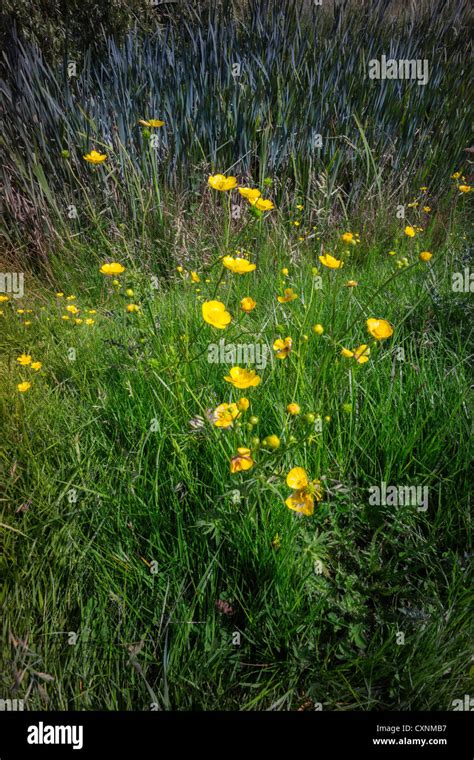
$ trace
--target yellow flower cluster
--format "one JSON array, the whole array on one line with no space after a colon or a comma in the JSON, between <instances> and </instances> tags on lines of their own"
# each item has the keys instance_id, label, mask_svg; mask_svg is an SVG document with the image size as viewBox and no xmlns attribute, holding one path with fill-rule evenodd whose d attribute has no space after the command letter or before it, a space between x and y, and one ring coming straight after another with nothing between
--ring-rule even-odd
<instances>
[{"instance_id":1,"label":"yellow flower cluster","mask_svg":"<svg viewBox=\"0 0 474 760\"><path fill-rule=\"evenodd\" d=\"M28 367L37 373L42 367L42 363L39 361L33 361L32 355L23 353L18 356L16 360L19 365L23 367ZM23 381L17 384L17 389L20 393L24 393L28 391L31 387L31 383L28 381Z\"/></svg>"},{"instance_id":2,"label":"yellow flower cluster","mask_svg":"<svg viewBox=\"0 0 474 760\"><path fill-rule=\"evenodd\" d=\"M209 186L215 190L222 192L226 192L237 188L241 196L247 200L249 204L261 212L271 211L275 206L271 200L262 198L261 192L256 188L251 188L244 186L239 186L235 176L228 176L221 174L209 175L208 182Z\"/></svg>"}]
</instances>

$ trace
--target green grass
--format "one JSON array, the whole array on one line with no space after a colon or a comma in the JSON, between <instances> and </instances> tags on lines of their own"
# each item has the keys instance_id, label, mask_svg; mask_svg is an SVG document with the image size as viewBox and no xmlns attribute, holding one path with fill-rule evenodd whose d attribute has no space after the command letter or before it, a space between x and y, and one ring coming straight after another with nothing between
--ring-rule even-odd
<instances>
[{"instance_id":1,"label":"green grass","mask_svg":"<svg viewBox=\"0 0 474 760\"><path fill-rule=\"evenodd\" d=\"M225 208L218 200L194 218L173 216L180 229L166 264L141 256L123 230L115 239L97 226L86 245L84 237L53 245L49 253L49 278L29 276L22 306L34 312L18 316L19 301L2 304L0 407L3 421L1 461L4 558L2 696L25 697L27 709L179 709L296 709L307 697L327 710L446 709L469 690L470 649L468 608L472 601L467 580L469 544L468 462L470 363L468 293L451 293L451 274L465 266L467 224L462 211L441 207L413 241L404 237L402 224L364 222L324 229L324 248L346 258L343 270L329 271L318 263L321 244L304 210L298 231L289 224L295 213L275 212L261 221L248 216L228 229L229 243L225 246ZM259 387L239 392L223 380L230 366L207 362L207 344L218 341L272 345L276 338L290 336L295 340L290 358L267 364ZM323 483L325 494L311 517L299 516L285 507L287 471L298 464ZM429 508L369 506L368 488L381 483L429 486ZM239 427L219 431L206 418L206 410L244 395L251 400ZM224 332L202 322L200 298L223 300L234 319ZM242 277L222 269L218 257L237 248L249 250L258 270ZM80 310L97 309L92 327L62 321L66 300L54 297L57 289L76 295ZM364 324L370 316L386 318L395 327L392 338L374 346ZM229 462L239 445L251 446L256 465L249 472L230 475ZM97 272L106 257L126 264L119 289ZM353 348L370 342L371 358L363 367L340 355L341 346ZM359 229L362 241L347 254L338 236L346 229ZM23 350L44 364L37 374L15 362ZM281 448L269 452L251 439L278 434ZM239 300L249 294L258 302L255 311L239 317ZM198 286L176 272L177 263L199 272ZM292 286L300 298L282 306L275 296ZM306 412L322 416L321 431L303 421ZM284 410L292 400L301 405L301 416L290 419ZM420 263L417 252L428 249L434 254L428 265ZM15 384L29 378L32 389L19 395ZM128 300L141 304L139 314L125 314ZM409 268L396 269L394 259L408 257ZM229 603L233 614L218 611L218 600ZM314 323L325 325L323 337L312 333ZM260 420L250 431L247 424L251 414ZM354 290L344 285L352 277L360 283ZM123 293L128 286L136 292L130 300ZM323 288L311 270L317 265Z\"/></svg>"},{"instance_id":2,"label":"green grass","mask_svg":"<svg viewBox=\"0 0 474 760\"><path fill-rule=\"evenodd\" d=\"M0 493L3 576L0 698L24 698L26 709L295 710L304 704L326 710L446 710L472 690L469 471L472 418L472 293L452 290L452 274L470 267L473 234L467 213L472 197L456 188L471 181L468 77L469 15L467 0L437 0L414 11L396 2L334 3L322 13L313 3L227 2L209 12L181 14L150 33L131 29L125 39L104 38L102 54L76 50L77 77L67 77L67 61L46 63L37 47L12 43L4 62L1 181L6 211L1 241L1 272L25 272L25 298L0 302L0 410L3 423L0 456ZM259 387L238 391L224 380L231 366L207 361L210 342L263 345L272 357L275 338L293 338L292 354L261 369ZM368 60L382 56L429 60L429 83L366 79ZM288 510L286 475L296 465L321 482L325 494L310 517ZM277 208L260 218L237 193L227 197L206 186L208 173L236 173L240 184L257 185ZM371 505L368 489L381 484L428 487L428 507ZM217 429L208 418L208 411L244 396L251 404L231 429ZM223 331L202 320L201 301L217 298L227 305L233 322ZM258 269L241 277L222 268L221 257L245 250ZM393 337L376 345L365 328L368 317L382 317L394 325ZM230 463L239 446L250 447L254 465L248 472L230 474ZM98 271L103 262L120 261L126 268L118 288ZM137 122L143 117L164 119L156 148ZM340 351L370 344L370 360L361 366ZM81 157L93 147L107 152L107 163L93 168ZM344 259L344 268L331 272L317 260L324 251ZM69 302L93 325L61 319ZM39 373L16 362L23 351L43 363ZM238 305L245 295L256 299L256 310L244 315ZM343 245L342 232L360 232L360 245ZM283 305L276 298L291 286L299 297ZM278 435L280 447L269 451L263 440ZM405 224L422 228L412 240L404 234ZM300 416L286 414L289 402L300 404ZM16 385L26 379L32 387L22 395ZM129 300L140 305L138 313L126 313ZM314 147L315 129L323 137L323 148ZM419 260L421 250L434 254L427 264Z\"/></svg>"}]
</instances>

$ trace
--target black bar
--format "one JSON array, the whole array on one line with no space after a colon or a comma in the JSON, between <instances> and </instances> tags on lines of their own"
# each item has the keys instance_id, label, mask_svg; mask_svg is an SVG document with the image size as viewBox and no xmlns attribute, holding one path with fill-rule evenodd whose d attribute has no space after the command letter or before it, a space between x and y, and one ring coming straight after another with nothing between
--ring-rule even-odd
<instances>
[{"instance_id":1,"label":"black bar","mask_svg":"<svg viewBox=\"0 0 474 760\"><path fill-rule=\"evenodd\" d=\"M223 756L237 751L247 756L261 750L267 759L274 751L279 758L291 746L291 756L303 754L307 757L340 757L341 752L360 753L362 757L382 757L449 758L453 760L472 760L472 717L469 711L449 712L238 712L17 712L0 712L0 760L15 760L25 757L95 757L99 751L105 750L109 758L136 757L138 751L143 757L182 756L183 751L192 757L198 753ZM50 738L59 743L51 745ZM59 742L69 740L69 744Z\"/></svg>"}]
</instances>

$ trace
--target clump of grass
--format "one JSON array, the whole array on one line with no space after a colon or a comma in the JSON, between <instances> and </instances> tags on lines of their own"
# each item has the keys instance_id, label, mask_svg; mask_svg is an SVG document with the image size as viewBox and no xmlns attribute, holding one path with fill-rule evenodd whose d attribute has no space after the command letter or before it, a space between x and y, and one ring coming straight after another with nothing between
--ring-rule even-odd
<instances>
[{"instance_id":1,"label":"clump of grass","mask_svg":"<svg viewBox=\"0 0 474 760\"><path fill-rule=\"evenodd\" d=\"M209 234L203 217L194 221L201 230L180 273L170 266L165 285L135 260L121 258L122 242L108 240L107 259L125 262L117 284L98 272L100 254L95 240L78 258L95 262L81 275L66 271L58 283L64 296L40 288L42 300L25 297L19 315L13 299L3 304L1 415L8 420L2 448L3 493L1 519L5 542L3 688L26 698L27 708L90 709L297 709L306 699L327 709L446 709L467 687L469 656L466 534L469 528L467 450L458 443L467 438L468 348L462 319L446 320L438 298L454 267L450 251L462 249L462 229L456 219L427 264L417 258L427 247L435 222L410 241L401 229L388 250L377 238L352 245L340 241L344 228L328 230L324 246L345 262L342 269L331 271L320 265L321 236L268 215L214 238L214 249L200 259L201 243ZM239 392L224 381L231 366L207 361L209 342L260 343L272 354L275 338L293 337L291 355L259 370L261 386ZM288 510L286 475L296 465L321 482L325 496L309 517ZM428 486L430 508L370 506L367 489L381 482ZM244 394L251 406L227 429L218 429L207 414L222 402L236 402ZM221 299L234 318L224 332L202 321L202 302ZM257 270L241 276L222 267L221 256L237 249L257 263ZM364 323L369 316L385 317L395 328L391 339L374 346ZM228 464L239 446L249 447L255 467L232 475ZM371 356L364 365L341 355L341 346L353 347L370 342ZM23 351L44 364L37 374L16 360ZM257 308L239 318L239 302L246 295L255 299ZM299 298L279 304L277 296L290 286ZM300 414L293 417L285 410L290 401L300 404ZM264 445L270 434L281 439L277 450ZM32 384L25 394L15 388L25 378ZM397 268L393 261L407 257L408 266ZM312 332L316 323L325 326L322 336ZM127 313L127 303L137 303L139 311ZM258 240L258 255L247 244Z\"/></svg>"}]
</instances>

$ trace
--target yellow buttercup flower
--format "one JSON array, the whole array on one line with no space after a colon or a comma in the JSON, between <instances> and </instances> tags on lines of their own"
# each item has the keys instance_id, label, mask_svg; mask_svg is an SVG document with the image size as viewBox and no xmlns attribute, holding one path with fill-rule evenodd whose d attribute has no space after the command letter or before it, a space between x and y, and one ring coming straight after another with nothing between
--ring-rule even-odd
<instances>
[{"instance_id":1,"label":"yellow buttercup flower","mask_svg":"<svg viewBox=\"0 0 474 760\"><path fill-rule=\"evenodd\" d=\"M202 314L205 321L218 329L225 329L231 321L231 316L222 302L215 300L202 303Z\"/></svg>"},{"instance_id":2,"label":"yellow buttercup flower","mask_svg":"<svg viewBox=\"0 0 474 760\"><path fill-rule=\"evenodd\" d=\"M334 269L341 268L345 262L334 257L330 254L325 254L318 257L321 263L325 266L329 268Z\"/></svg>"},{"instance_id":3,"label":"yellow buttercup flower","mask_svg":"<svg viewBox=\"0 0 474 760\"><path fill-rule=\"evenodd\" d=\"M7 302L9 300L9 296L4 295L0 295L0 302Z\"/></svg>"},{"instance_id":4,"label":"yellow buttercup flower","mask_svg":"<svg viewBox=\"0 0 474 760\"><path fill-rule=\"evenodd\" d=\"M130 313L135 313L139 311L139 307L137 304L129 303L127 306L127 312Z\"/></svg>"},{"instance_id":5,"label":"yellow buttercup flower","mask_svg":"<svg viewBox=\"0 0 474 760\"><path fill-rule=\"evenodd\" d=\"M344 348L342 349L341 353L344 357L349 358L354 358L359 364L363 364L369 361L370 349L366 344L362 344L354 351Z\"/></svg>"},{"instance_id":6,"label":"yellow buttercup flower","mask_svg":"<svg viewBox=\"0 0 474 760\"><path fill-rule=\"evenodd\" d=\"M17 390L21 393L23 393L27 391L31 388L31 383L30 383L26 381L19 383L17 386Z\"/></svg>"},{"instance_id":7,"label":"yellow buttercup flower","mask_svg":"<svg viewBox=\"0 0 474 760\"><path fill-rule=\"evenodd\" d=\"M455 180L459 179L461 176L461 172L457 171L451 175L451 178Z\"/></svg>"},{"instance_id":8,"label":"yellow buttercup flower","mask_svg":"<svg viewBox=\"0 0 474 760\"><path fill-rule=\"evenodd\" d=\"M250 405L250 400L245 397L243 397L237 401L237 408L241 411L247 411Z\"/></svg>"},{"instance_id":9,"label":"yellow buttercup flower","mask_svg":"<svg viewBox=\"0 0 474 760\"><path fill-rule=\"evenodd\" d=\"M234 189L237 185L237 179L233 176L227 177L221 174L218 174L209 176L208 181L209 186L214 189L220 191L226 191Z\"/></svg>"},{"instance_id":10,"label":"yellow buttercup flower","mask_svg":"<svg viewBox=\"0 0 474 760\"><path fill-rule=\"evenodd\" d=\"M318 335L322 335L324 333L324 329L323 325L318 323L319 324L314 325L313 328L314 333Z\"/></svg>"},{"instance_id":11,"label":"yellow buttercup flower","mask_svg":"<svg viewBox=\"0 0 474 760\"><path fill-rule=\"evenodd\" d=\"M237 450L237 455L231 458L230 468L230 472L234 474L241 471L247 471L253 466L254 462L252 458L250 449L243 447L239 447Z\"/></svg>"},{"instance_id":12,"label":"yellow buttercup flower","mask_svg":"<svg viewBox=\"0 0 474 760\"><path fill-rule=\"evenodd\" d=\"M26 355L24 353L17 357L17 361L20 365L25 366L30 365L32 361L32 359L31 355Z\"/></svg>"},{"instance_id":13,"label":"yellow buttercup flower","mask_svg":"<svg viewBox=\"0 0 474 760\"><path fill-rule=\"evenodd\" d=\"M323 497L323 489L319 480L314 480L309 482L306 471L301 467L294 467L288 474L286 478L287 485L295 491L286 499L285 503L289 509L308 516L312 515L314 511L314 501L321 501Z\"/></svg>"},{"instance_id":14,"label":"yellow buttercup flower","mask_svg":"<svg viewBox=\"0 0 474 760\"><path fill-rule=\"evenodd\" d=\"M258 386L262 379L256 374L255 370L250 370L236 366L231 368L229 375L224 378L227 382L231 383L235 387L241 389Z\"/></svg>"},{"instance_id":15,"label":"yellow buttercup flower","mask_svg":"<svg viewBox=\"0 0 474 760\"><path fill-rule=\"evenodd\" d=\"M76 300L76 296L74 295L68 295L65 299L69 301Z\"/></svg>"},{"instance_id":16,"label":"yellow buttercup flower","mask_svg":"<svg viewBox=\"0 0 474 760\"><path fill-rule=\"evenodd\" d=\"M432 253L428 251L421 251L419 255L420 260L424 262L428 262L432 257Z\"/></svg>"},{"instance_id":17,"label":"yellow buttercup flower","mask_svg":"<svg viewBox=\"0 0 474 760\"><path fill-rule=\"evenodd\" d=\"M102 154L96 151L97 150L92 150L91 152L83 156L84 160L90 163L95 164L99 164L104 162L107 158L107 154Z\"/></svg>"},{"instance_id":18,"label":"yellow buttercup flower","mask_svg":"<svg viewBox=\"0 0 474 760\"><path fill-rule=\"evenodd\" d=\"M274 341L273 348L276 352L276 357L279 359L283 359L287 358L292 349L292 341L291 337L287 337L283 340L280 338Z\"/></svg>"},{"instance_id":19,"label":"yellow buttercup flower","mask_svg":"<svg viewBox=\"0 0 474 760\"><path fill-rule=\"evenodd\" d=\"M91 318L89 318L85 320L85 324L89 326L92 326L95 322L95 320Z\"/></svg>"},{"instance_id":20,"label":"yellow buttercup flower","mask_svg":"<svg viewBox=\"0 0 474 760\"><path fill-rule=\"evenodd\" d=\"M103 274L109 276L122 274L125 271L125 267L121 264L117 262L112 262L110 263L106 263L101 266L100 271Z\"/></svg>"},{"instance_id":21,"label":"yellow buttercup flower","mask_svg":"<svg viewBox=\"0 0 474 760\"><path fill-rule=\"evenodd\" d=\"M284 267L286 268L282 268L281 272L283 276L287 276L289 275L289 271L288 268Z\"/></svg>"},{"instance_id":22,"label":"yellow buttercup flower","mask_svg":"<svg viewBox=\"0 0 474 760\"><path fill-rule=\"evenodd\" d=\"M366 322L368 331L376 340L380 340L388 338L394 333L393 329L389 322L384 319L369 318Z\"/></svg>"},{"instance_id":23,"label":"yellow buttercup flower","mask_svg":"<svg viewBox=\"0 0 474 760\"><path fill-rule=\"evenodd\" d=\"M294 293L293 289L292 288L288 288L284 290L284 295L282 296L278 296L277 299L280 303L285 303L290 302L298 298L298 295Z\"/></svg>"},{"instance_id":24,"label":"yellow buttercup flower","mask_svg":"<svg viewBox=\"0 0 474 760\"><path fill-rule=\"evenodd\" d=\"M307 487L308 483L308 479L306 471L301 467L296 467L291 469L286 478L286 482L289 487L295 489L299 490Z\"/></svg>"},{"instance_id":25,"label":"yellow buttercup flower","mask_svg":"<svg viewBox=\"0 0 474 760\"><path fill-rule=\"evenodd\" d=\"M222 260L223 265L232 272L240 274L248 273L254 271L256 268L256 264L251 263L245 258L238 257L224 256Z\"/></svg>"},{"instance_id":26,"label":"yellow buttercup flower","mask_svg":"<svg viewBox=\"0 0 474 760\"><path fill-rule=\"evenodd\" d=\"M82 324L83 321L82 318L77 318L74 320L75 324Z\"/></svg>"},{"instance_id":27,"label":"yellow buttercup flower","mask_svg":"<svg viewBox=\"0 0 474 760\"><path fill-rule=\"evenodd\" d=\"M57 292L55 296L59 298L64 297L64 292Z\"/></svg>"},{"instance_id":28,"label":"yellow buttercup flower","mask_svg":"<svg viewBox=\"0 0 474 760\"><path fill-rule=\"evenodd\" d=\"M431 211L431 207L427 206L423 206L423 210L425 213L429 213Z\"/></svg>"},{"instance_id":29,"label":"yellow buttercup flower","mask_svg":"<svg viewBox=\"0 0 474 760\"><path fill-rule=\"evenodd\" d=\"M274 205L272 201L268 199L264 199L259 197L255 199L249 199L250 204L256 208L260 211L268 211L274 209Z\"/></svg>"},{"instance_id":30,"label":"yellow buttercup flower","mask_svg":"<svg viewBox=\"0 0 474 760\"><path fill-rule=\"evenodd\" d=\"M404 230L404 234L409 237L414 237L416 233L415 229L411 226L406 226Z\"/></svg>"},{"instance_id":31,"label":"yellow buttercup flower","mask_svg":"<svg viewBox=\"0 0 474 760\"><path fill-rule=\"evenodd\" d=\"M261 197L261 192L256 188L243 187L239 187L238 190L241 195L248 200L255 200Z\"/></svg>"},{"instance_id":32,"label":"yellow buttercup flower","mask_svg":"<svg viewBox=\"0 0 474 760\"><path fill-rule=\"evenodd\" d=\"M360 242L358 234L355 234L351 232L346 232L341 235L341 239L344 243L349 244L355 245Z\"/></svg>"},{"instance_id":33,"label":"yellow buttercup flower","mask_svg":"<svg viewBox=\"0 0 474 760\"><path fill-rule=\"evenodd\" d=\"M191 278L193 282L197 283L201 282L200 281L199 275L195 271L191 271Z\"/></svg>"},{"instance_id":34,"label":"yellow buttercup flower","mask_svg":"<svg viewBox=\"0 0 474 760\"><path fill-rule=\"evenodd\" d=\"M458 190L462 193L469 193L471 190L471 186L462 184L458 186Z\"/></svg>"},{"instance_id":35,"label":"yellow buttercup flower","mask_svg":"<svg viewBox=\"0 0 474 760\"><path fill-rule=\"evenodd\" d=\"M66 306L66 311L71 312L69 313L75 314L79 313L79 309L73 304Z\"/></svg>"},{"instance_id":36,"label":"yellow buttercup flower","mask_svg":"<svg viewBox=\"0 0 474 760\"><path fill-rule=\"evenodd\" d=\"M243 311L247 313L251 311L256 307L257 303L250 297L244 297L240 302L240 306Z\"/></svg>"},{"instance_id":37,"label":"yellow buttercup flower","mask_svg":"<svg viewBox=\"0 0 474 760\"><path fill-rule=\"evenodd\" d=\"M36 362L32 362L30 366L35 371L39 371L42 367L42 363L39 361L34 361Z\"/></svg>"},{"instance_id":38,"label":"yellow buttercup flower","mask_svg":"<svg viewBox=\"0 0 474 760\"><path fill-rule=\"evenodd\" d=\"M358 286L358 282L354 280L350 280L345 283L346 286L351 288L356 287Z\"/></svg>"},{"instance_id":39,"label":"yellow buttercup flower","mask_svg":"<svg viewBox=\"0 0 474 760\"><path fill-rule=\"evenodd\" d=\"M230 404L222 403L214 411L212 417L213 423L216 427L225 428L232 426L233 422L239 415L239 409L235 403Z\"/></svg>"},{"instance_id":40,"label":"yellow buttercup flower","mask_svg":"<svg viewBox=\"0 0 474 760\"><path fill-rule=\"evenodd\" d=\"M139 120L139 124L148 128L158 128L163 126L165 122L161 120L155 119L150 119L148 120Z\"/></svg>"},{"instance_id":41,"label":"yellow buttercup flower","mask_svg":"<svg viewBox=\"0 0 474 760\"><path fill-rule=\"evenodd\" d=\"M300 406L296 403L291 403L287 405L287 412L292 415L294 416L299 414L301 410Z\"/></svg>"}]
</instances>

